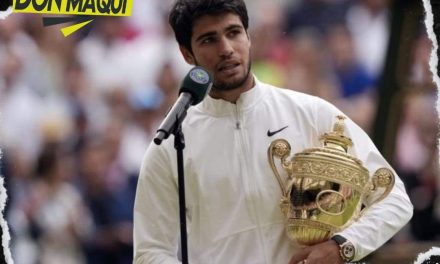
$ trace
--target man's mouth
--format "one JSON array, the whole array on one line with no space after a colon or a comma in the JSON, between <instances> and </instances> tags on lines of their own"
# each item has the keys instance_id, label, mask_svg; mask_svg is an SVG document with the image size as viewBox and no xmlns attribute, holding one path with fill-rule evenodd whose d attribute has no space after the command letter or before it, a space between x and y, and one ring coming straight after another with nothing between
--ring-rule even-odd
<instances>
[{"instance_id":1,"label":"man's mouth","mask_svg":"<svg viewBox=\"0 0 440 264\"><path fill-rule=\"evenodd\" d=\"M218 68L218 71L221 72L225 72L225 73L229 72L233 70L241 64L237 63L227 63L229 64L225 64Z\"/></svg>"}]
</instances>

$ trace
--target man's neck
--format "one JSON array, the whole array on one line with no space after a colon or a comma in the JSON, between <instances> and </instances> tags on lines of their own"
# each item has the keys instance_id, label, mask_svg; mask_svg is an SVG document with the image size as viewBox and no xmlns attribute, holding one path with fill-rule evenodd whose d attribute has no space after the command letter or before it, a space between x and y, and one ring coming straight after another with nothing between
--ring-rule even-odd
<instances>
[{"instance_id":1,"label":"man's neck","mask_svg":"<svg viewBox=\"0 0 440 264\"><path fill-rule=\"evenodd\" d=\"M255 86L255 81L253 76L251 76L243 85L235 89L231 90L225 90L211 89L210 93L209 94L212 98L217 99L222 99L224 100L235 104L242 93L243 93L250 90L251 89Z\"/></svg>"}]
</instances>

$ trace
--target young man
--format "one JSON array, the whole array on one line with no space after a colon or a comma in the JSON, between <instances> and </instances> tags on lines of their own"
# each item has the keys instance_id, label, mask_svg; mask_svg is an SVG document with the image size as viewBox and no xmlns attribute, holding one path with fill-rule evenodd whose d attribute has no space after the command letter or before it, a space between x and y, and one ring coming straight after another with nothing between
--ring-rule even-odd
<instances>
[{"instance_id":1,"label":"young man","mask_svg":"<svg viewBox=\"0 0 440 264\"><path fill-rule=\"evenodd\" d=\"M189 262L204 264L228 263L235 264L250 264L343 263L339 245L333 240L304 248L290 242L285 234L284 219L279 207L281 192L267 160L267 148L275 138L285 138L292 144L292 154L308 148L320 146L319 136L331 130L336 116L342 113L335 107L319 98L270 86L258 81L250 72L250 52L251 44L248 32L248 16L243 0L178 0L171 11L170 20L182 53L188 63L202 66L214 76L214 86L202 103L190 108L183 124L186 146L184 155L188 229ZM173 140L169 139L160 146L152 144L146 153L139 178L134 214L134 245L135 263L179 263L177 258L179 231L176 155L173 146ZM338 234L343 241L352 244L355 249L354 260L359 260L379 247L408 222L412 214L412 206L398 176L395 185L388 197L381 202L374 205L356 222ZM355 142L349 153L358 157L372 173L380 167L390 167L364 132L350 120L346 120L346 135ZM267 130L279 132L274 135Z\"/></svg>"}]
</instances>

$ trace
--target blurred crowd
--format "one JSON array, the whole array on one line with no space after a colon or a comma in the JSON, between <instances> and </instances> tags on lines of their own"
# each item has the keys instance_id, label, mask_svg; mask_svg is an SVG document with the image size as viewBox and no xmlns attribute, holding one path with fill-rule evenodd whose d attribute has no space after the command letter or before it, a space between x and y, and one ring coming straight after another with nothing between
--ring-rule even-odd
<instances>
[{"instance_id":1,"label":"blurred crowd","mask_svg":"<svg viewBox=\"0 0 440 264\"><path fill-rule=\"evenodd\" d=\"M139 168L144 153L159 123L177 96L180 81L191 67L184 63L167 22L167 12L172 0L134 1L133 16L124 18L106 17L95 19L91 26L68 37L62 37L60 26L42 27L41 16L29 14L13 14L0 22L0 138L2 150L1 173L5 178L9 198L6 213L12 238L11 247L15 263L132 263L132 212ZM248 0L252 43L253 71L258 79L278 86L319 96L333 103L371 134L376 114L378 89L389 44L391 11L388 0L278 0L274 1ZM405 183L415 208L414 218L408 226L394 238L393 243L440 240L440 199L439 160L437 146L437 115L435 109L436 92L428 65L431 49L431 43L421 22L418 34L411 44L406 74L400 77L403 92L399 94L403 107L396 115L399 121L392 163Z\"/></svg>"}]
</instances>

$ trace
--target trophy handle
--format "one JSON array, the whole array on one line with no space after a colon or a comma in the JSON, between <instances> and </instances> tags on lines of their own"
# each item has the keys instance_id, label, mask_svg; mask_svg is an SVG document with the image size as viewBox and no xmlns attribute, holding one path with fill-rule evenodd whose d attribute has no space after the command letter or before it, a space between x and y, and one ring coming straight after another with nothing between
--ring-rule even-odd
<instances>
[{"instance_id":1,"label":"trophy handle","mask_svg":"<svg viewBox=\"0 0 440 264\"><path fill-rule=\"evenodd\" d=\"M279 174L275 164L274 156L281 159L281 163L283 167L283 168L287 168L289 166L290 162L286 161L286 159L290 154L291 150L291 146L290 145L286 140L282 139L278 139L273 141L270 145L268 149L268 160L272 170L276 177L283 195L283 197L287 197L287 192L286 188L285 181L283 181L280 174Z\"/></svg>"},{"instance_id":2,"label":"trophy handle","mask_svg":"<svg viewBox=\"0 0 440 264\"><path fill-rule=\"evenodd\" d=\"M384 199L391 191L393 187L395 182L395 178L394 175L390 169L386 168L380 168L373 174L372 183L372 190L370 191L374 192L379 188L385 188L385 189L380 197L376 199L373 203L376 203Z\"/></svg>"},{"instance_id":3,"label":"trophy handle","mask_svg":"<svg viewBox=\"0 0 440 264\"><path fill-rule=\"evenodd\" d=\"M368 187L367 192L366 198L367 198L372 195L374 195L379 188L384 188L382 194L362 210L361 215L372 205L384 199L391 191L394 185L395 181L395 177L393 173L390 169L386 168L380 168L373 174L372 181L372 182L368 184L367 189Z\"/></svg>"}]
</instances>

